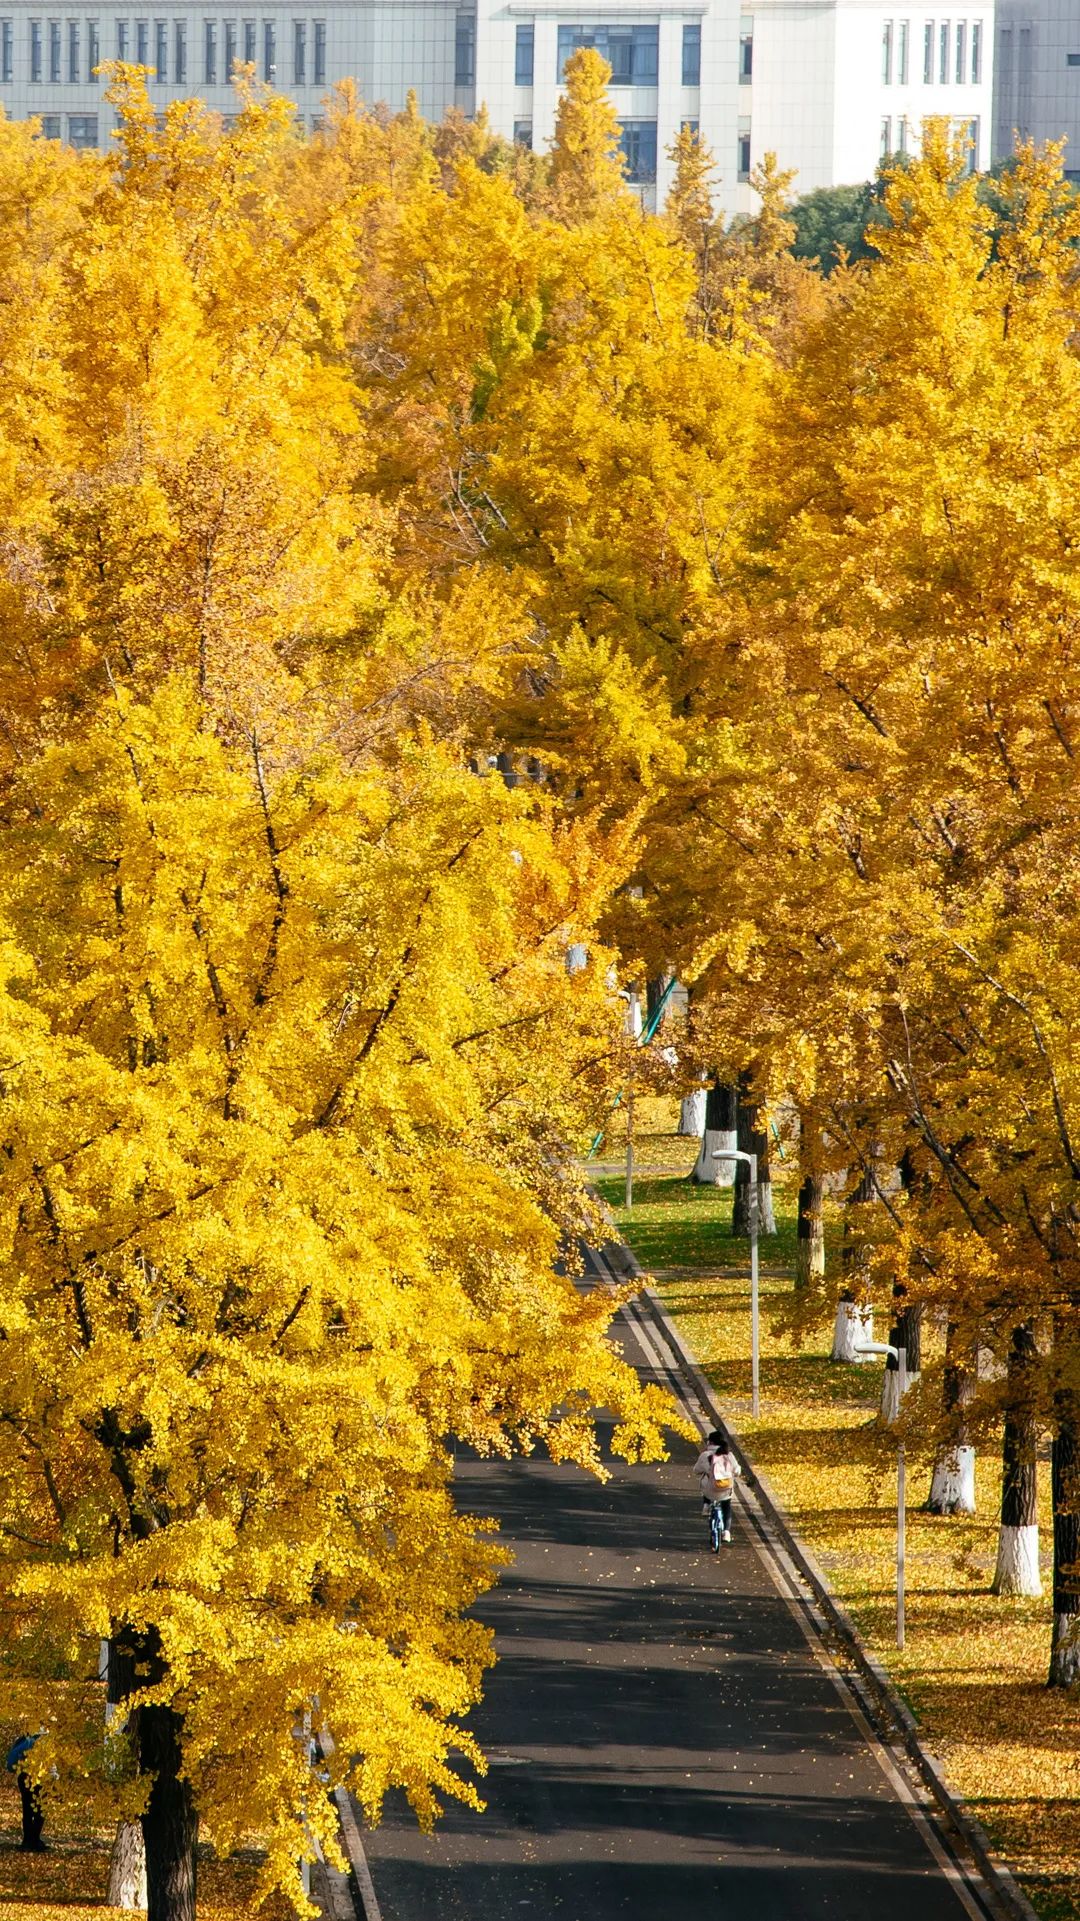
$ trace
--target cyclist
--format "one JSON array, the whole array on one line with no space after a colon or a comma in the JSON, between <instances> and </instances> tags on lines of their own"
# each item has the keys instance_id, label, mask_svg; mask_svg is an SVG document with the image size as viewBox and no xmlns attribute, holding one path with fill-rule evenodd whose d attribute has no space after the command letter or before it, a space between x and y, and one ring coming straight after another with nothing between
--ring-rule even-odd
<instances>
[{"instance_id":1,"label":"cyclist","mask_svg":"<svg viewBox=\"0 0 1080 1921\"><path fill-rule=\"evenodd\" d=\"M699 1479L703 1505L710 1513L710 1520L714 1509L718 1510L720 1538L728 1544L731 1540L731 1508L735 1479L741 1475L741 1469L730 1447L729 1439L724 1429L716 1429L709 1434L704 1446L695 1463L695 1471Z\"/></svg>"}]
</instances>

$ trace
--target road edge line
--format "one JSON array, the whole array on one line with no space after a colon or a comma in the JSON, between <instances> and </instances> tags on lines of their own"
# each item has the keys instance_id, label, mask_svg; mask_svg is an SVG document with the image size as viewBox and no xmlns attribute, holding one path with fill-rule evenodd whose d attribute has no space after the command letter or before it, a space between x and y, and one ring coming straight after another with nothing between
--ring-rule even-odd
<instances>
[{"instance_id":1,"label":"road edge line","mask_svg":"<svg viewBox=\"0 0 1080 1921\"><path fill-rule=\"evenodd\" d=\"M360 1921L384 1921L382 1916L359 1828L353 1813L347 1788L341 1783L331 1791L337 1812L343 1848L350 1866L363 1913ZM317 1742L325 1757L329 1758L335 1752L335 1743L329 1731L324 1729L317 1737Z\"/></svg>"},{"instance_id":2,"label":"road edge line","mask_svg":"<svg viewBox=\"0 0 1080 1921\"><path fill-rule=\"evenodd\" d=\"M762 1508L831 1625L849 1651L933 1799L965 1842L985 1879L1015 1921L1040 1921L1006 1864L995 1855L987 1833L961 1796L948 1784L940 1765L922 1745L916 1720L878 1659L870 1653L853 1621L834 1596L812 1552L802 1544L762 1471L755 1466L745 1443L722 1410L715 1393L689 1345L654 1288L645 1281L634 1299L645 1303L702 1407L725 1427ZM643 1270L626 1242L617 1242L626 1259L626 1272L611 1276L616 1282L643 1279ZM611 1272L605 1249L599 1255Z\"/></svg>"}]
</instances>

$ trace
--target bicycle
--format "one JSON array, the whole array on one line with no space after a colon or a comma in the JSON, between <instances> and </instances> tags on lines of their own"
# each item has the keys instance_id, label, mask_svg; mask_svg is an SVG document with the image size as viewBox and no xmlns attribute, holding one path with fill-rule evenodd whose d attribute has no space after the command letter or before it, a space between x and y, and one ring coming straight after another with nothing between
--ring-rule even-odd
<instances>
[{"instance_id":1,"label":"bicycle","mask_svg":"<svg viewBox=\"0 0 1080 1921\"><path fill-rule=\"evenodd\" d=\"M713 1500L709 1505L709 1537L711 1551L718 1555L722 1542L731 1542L730 1527L725 1528L723 1508L727 1501Z\"/></svg>"}]
</instances>

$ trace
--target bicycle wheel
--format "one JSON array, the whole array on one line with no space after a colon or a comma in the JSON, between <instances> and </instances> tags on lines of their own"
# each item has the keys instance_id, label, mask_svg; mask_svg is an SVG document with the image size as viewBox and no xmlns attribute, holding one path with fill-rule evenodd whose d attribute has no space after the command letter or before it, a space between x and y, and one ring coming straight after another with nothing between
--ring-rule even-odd
<instances>
[{"instance_id":1,"label":"bicycle wheel","mask_svg":"<svg viewBox=\"0 0 1080 1921\"><path fill-rule=\"evenodd\" d=\"M714 1503L710 1510L710 1546L713 1553L718 1554L720 1550L722 1534L721 1516L718 1504Z\"/></svg>"}]
</instances>

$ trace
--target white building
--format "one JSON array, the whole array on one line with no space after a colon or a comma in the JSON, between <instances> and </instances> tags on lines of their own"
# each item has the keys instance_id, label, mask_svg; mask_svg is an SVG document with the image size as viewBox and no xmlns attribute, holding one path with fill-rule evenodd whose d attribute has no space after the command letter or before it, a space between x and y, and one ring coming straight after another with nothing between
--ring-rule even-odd
<instances>
[{"instance_id":1,"label":"white building","mask_svg":"<svg viewBox=\"0 0 1080 1921\"><path fill-rule=\"evenodd\" d=\"M1008 158L1017 134L1040 143L1066 138L1066 177L1080 181L1080 7L1069 0L998 0L993 147L994 160Z\"/></svg>"},{"instance_id":2,"label":"white building","mask_svg":"<svg viewBox=\"0 0 1080 1921\"><path fill-rule=\"evenodd\" d=\"M963 5L945 15L904 13L866 0L525 0L302 0L230 11L228 0L197 6L118 0L41 4L41 0L0 0L0 101L10 117L41 116L46 134L80 145L107 145L113 121L94 70L103 60L124 59L155 68L150 93L160 104L195 93L226 115L236 107L226 79L235 60L254 62L259 76L295 100L303 126L316 123L327 86L351 76L365 99L400 108L413 88L424 116L438 120L453 103L470 112L485 103L495 129L544 151L553 135L563 65L576 46L595 45L612 64L612 94L623 125L629 175L650 201L664 198L672 171L666 153L685 121L697 125L717 156L720 202L729 213L751 210L748 174L768 149L798 174L796 191L866 180L884 153L916 150L924 115L945 115L974 140L973 165L989 163L993 5Z\"/></svg>"}]
</instances>

